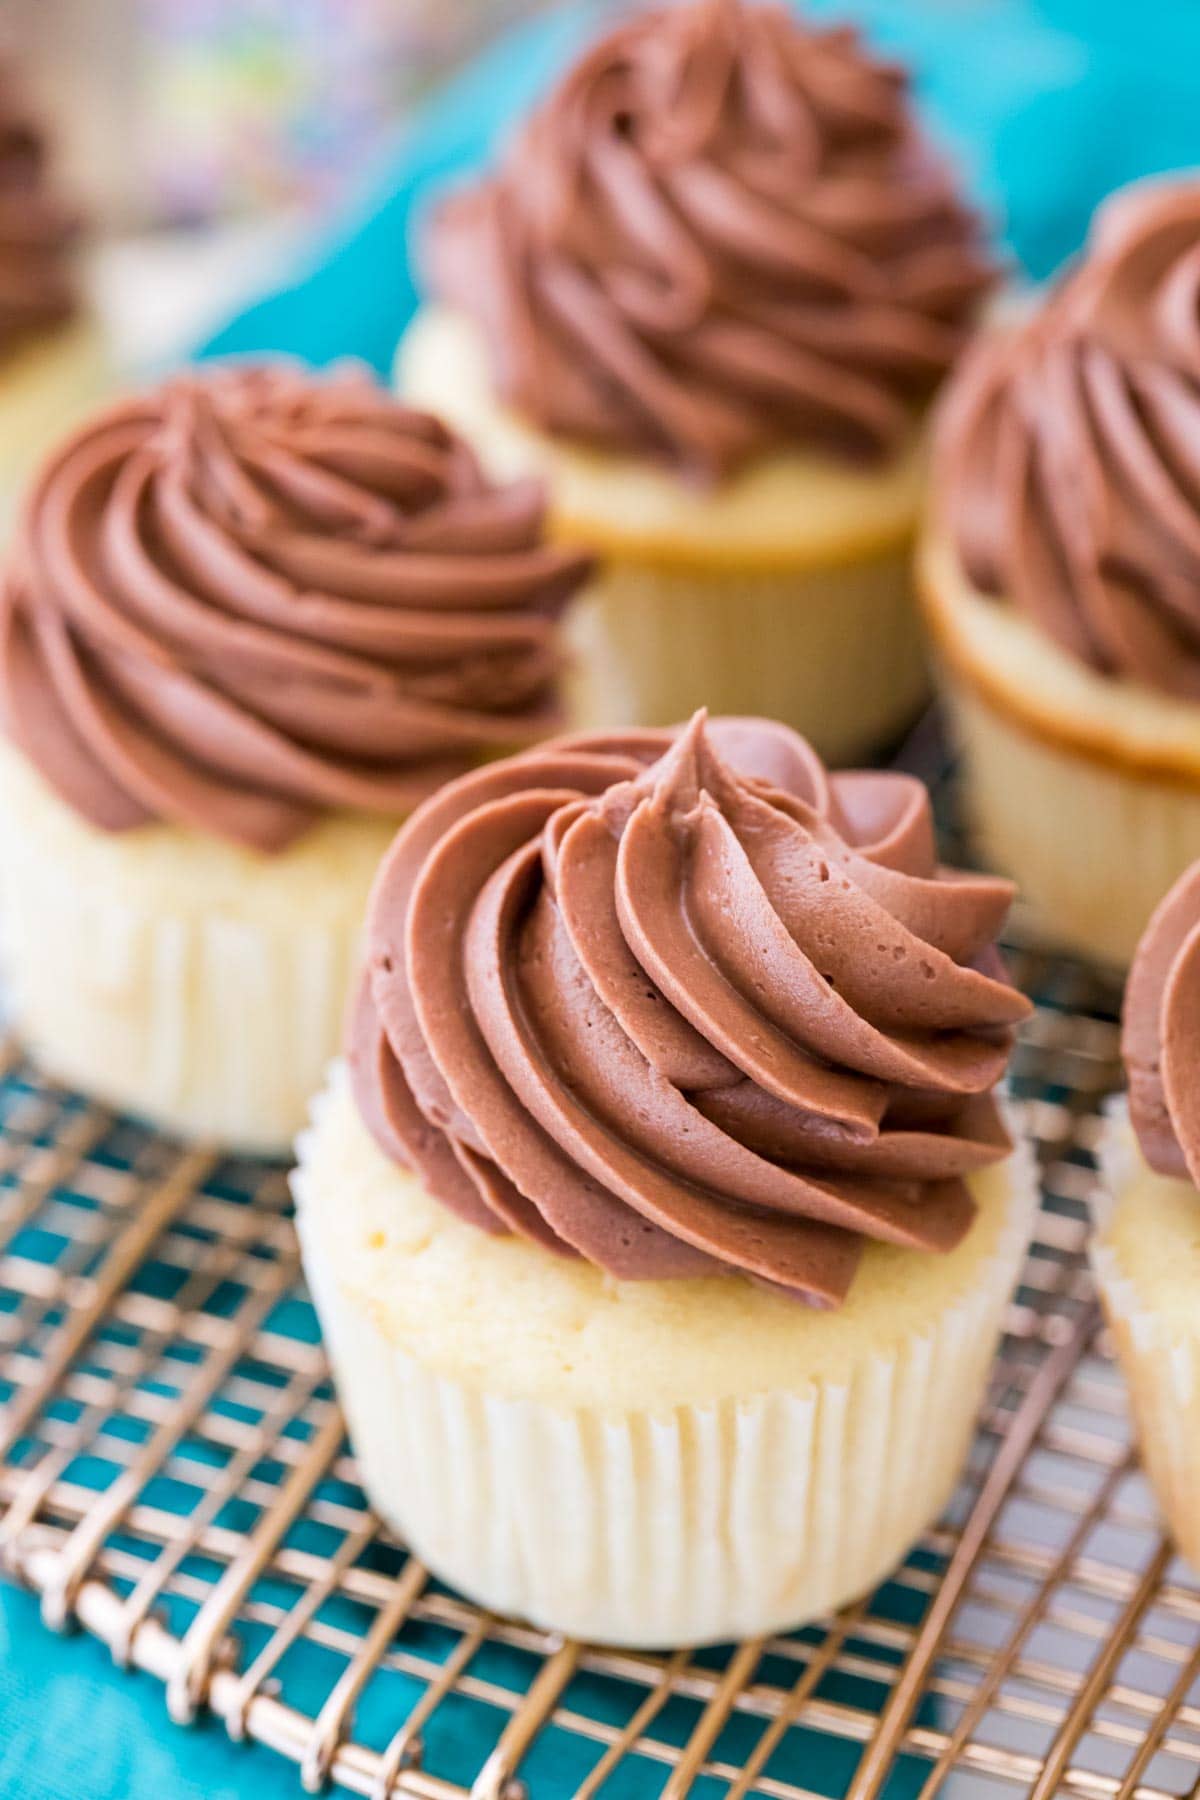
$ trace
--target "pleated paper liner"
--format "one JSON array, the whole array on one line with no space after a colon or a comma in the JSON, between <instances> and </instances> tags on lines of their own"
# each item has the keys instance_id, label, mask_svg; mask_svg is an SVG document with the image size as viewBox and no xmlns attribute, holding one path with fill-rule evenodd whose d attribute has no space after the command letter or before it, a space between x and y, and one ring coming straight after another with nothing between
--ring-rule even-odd
<instances>
[{"instance_id":1,"label":"pleated paper liner","mask_svg":"<svg viewBox=\"0 0 1200 1800\"><path fill-rule=\"evenodd\" d=\"M13 1018L45 1070L169 1129L257 1152L286 1155L340 1040L345 1001L356 960L370 883L396 822L350 813L328 817L283 855L266 857L165 825L123 835L102 833L72 813L10 748L0 752L0 924Z\"/></svg>"},{"instance_id":2,"label":"pleated paper liner","mask_svg":"<svg viewBox=\"0 0 1200 1800\"><path fill-rule=\"evenodd\" d=\"M877 1586L946 1503L958 1476L1036 1207L1037 1181L1027 1147L978 1179L980 1213L970 1237L947 1260L869 1252L846 1310L831 1318L792 1316L760 1295L753 1313L724 1314L713 1282L687 1284L661 1336L635 1295L625 1309L608 1307L594 1272L491 1240L444 1216L413 1179L391 1166L363 1126L340 1064L316 1102L292 1181L306 1266L369 1494L380 1512L434 1568L494 1608L610 1643L650 1646L708 1642L805 1623ZM735 1337L758 1330L757 1351L740 1362L730 1341L720 1368L697 1366L706 1343ZM428 1299L462 1296L462 1323L427 1304L403 1305L405 1287L424 1282ZM491 1357L471 1328L477 1305L492 1302ZM792 1365L805 1364L802 1383L782 1372L795 1343ZM583 1350L587 1330L603 1338Z\"/></svg>"},{"instance_id":3,"label":"pleated paper liner","mask_svg":"<svg viewBox=\"0 0 1200 1800\"><path fill-rule=\"evenodd\" d=\"M689 717L702 702L713 714L761 714L781 718L803 732L828 762L844 765L894 743L917 715L929 692L929 674L911 586L910 547L903 544L854 563L789 571L698 571L616 559L600 569L569 621L575 660L570 697L573 718L582 729L643 723L670 724Z\"/></svg>"}]
</instances>

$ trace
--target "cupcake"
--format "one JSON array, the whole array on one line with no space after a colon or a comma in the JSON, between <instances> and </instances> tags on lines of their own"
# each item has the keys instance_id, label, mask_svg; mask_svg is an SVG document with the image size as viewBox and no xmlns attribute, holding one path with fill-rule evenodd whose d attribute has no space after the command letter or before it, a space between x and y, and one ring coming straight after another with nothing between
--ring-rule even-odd
<instances>
[{"instance_id":1,"label":"cupcake","mask_svg":"<svg viewBox=\"0 0 1200 1800\"><path fill-rule=\"evenodd\" d=\"M30 463L62 431L70 416L96 401L105 386L107 371L98 328L87 317L76 272L79 219L55 188L45 137L27 105L12 66L0 58L0 524L4 523L16 490Z\"/></svg>"},{"instance_id":2,"label":"cupcake","mask_svg":"<svg viewBox=\"0 0 1200 1800\"><path fill-rule=\"evenodd\" d=\"M922 703L927 678L911 588L911 548L923 486L923 424L927 403L958 350L990 277L976 222L915 124L902 72L872 57L851 30L806 28L783 6L688 0L623 22L591 50L541 104L489 179L449 199L431 221L425 258L431 297L400 347L399 383L413 401L440 410L471 440L494 473L546 477L555 535L597 549L603 570L573 617L577 666L572 709L581 727L675 724L701 704L725 712L770 712L798 726L827 758L854 756L897 735Z\"/></svg>"},{"instance_id":3,"label":"cupcake","mask_svg":"<svg viewBox=\"0 0 1200 1800\"><path fill-rule=\"evenodd\" d=\"M0 912L14 1020L50 1074L170 1130L257 1152L286 1149L335 1049L370 879L400 820L440 783L490 755L535 741L557 720L558 615L587 568L576 553L543 545L538 489L489 485L467 447L434 418L407 409L355 372L317 381L285 367L246 368L183 378L103 411L52 454L31 486L0 594Z\"/></svg>"},{"instance_id":4,"label":"cupcake","mask_svg":"<svg viewBox=\"0 0 1200 1800\"><path fill-rule=\"evenodd\" d=\"M1041 935L1114 964L1126 965L1157 902L1200 851L1200 181L1130 188L1100 209L1083 260L1039 308L1015 327L993 334L970 354L947 397L939 429L932 514L921 550L921 584L948 694L965 751L969 806L986 856L1015 877Z\"/></svg>"},{"instance_id":5,"label":"cupcake","mask_svg":"<svg viewBox=\"0 0 1200 1800\"><path fill-rule=\"evenodd\" d=\"M795 1626L872 1588L938 1513L956 1481L1030 1222L1034 1184L1010 1146L994 1095L1025 1000L1009 984L992 944L1011 900L1006 883L938 869L925 789L899 774L830 776L806 742L779 724L698 717L684 730L571 737L465 776L422 807L399 835L375 881L347 1056L316 1105L294 1180L305 1265L371 1503L434 1571L485 1606L593 1640L650 1645L715 1641Z\"/></svg>"},{"instance_id":6,"label":"cupcake","mask_svg":"<svg viewBox=\"0 0 1200 1800\"><path fill-rule=\"evenodd\" d=\"M1122 1048L1129 1080L1128 1113L1115 1112L1105 1148L1106 1194L1092 1255L1118 1359L1128 1380L1144 1460L1172 1532L1186 1557L1200 1568L1200 865L1195 863L1154 913L1133 961L1125 999Z\"/></svg>"}]
</instances>

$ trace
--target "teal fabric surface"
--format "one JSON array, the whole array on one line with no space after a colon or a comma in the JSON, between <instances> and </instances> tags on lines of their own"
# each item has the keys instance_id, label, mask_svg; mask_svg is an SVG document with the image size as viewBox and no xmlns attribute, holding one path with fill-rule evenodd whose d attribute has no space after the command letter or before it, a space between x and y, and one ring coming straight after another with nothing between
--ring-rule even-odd
<instances>
[{"instance_id":1,"label":"teal fabric surface","mask_svg":"<svg viewBox=\"0 0 1200 1800\"><path fill-rule=\"evenodd\" d=\"M1200 6L1169 0L949 0L810 0L808 11L826 17L858 16L877 43L912 63L934 127L956 154L1016 266L1041 279L1078 247L1097 199L1128 178L1200 162ZM318 235L293 279L230 322L202 351L205 356L285 351L317 365L354 353L384 372L417 297L407 247L433 192L481 162L511 120L588 33L601 7L590 3L571 6L513 35L448 87L392 148L342 217ZM43 1629L30 1596L0 1586L0 1795L5 1800L224 1800L244 1795L267 1800L300 1793L293 1767L263 1750L231 1745L214 1723L186 1733L168 1724L161 1689L147 1678L117 1676L104 1650L84 1638L57 1639ZM536 1800L568 1792L579 1772L568 1767L566 1749L547 1740L529 1772ZM809 1743L803 1780L829 1793L840 1792L844 1774ZM461 1744L464 1768L478 1768L483 1740ZM914 1785L902 1777L890 1789L894 1800Z\"/></svg>"},{"instance_id":2,"label":"teal fabric surface","mask_svg":"<svg viewBox=\"0 0 1200 1800\"><path fill-rule=\"evenodd\" d=\"M211 1721L184 1732L167 1720L162 1686L146 1675L118 1676L104 1646L82 1634L61 1639L44 1628L34 1597L3 1582L0 1586L0 1795L5 1800L243 1800L297 1800L301 1792L294 1766L264 1748L233 1744L219 1724Z\"/></svg>"},{"instance_id":3,"label":"teal fabric surface","mask_svg":"<svg viewBox=\"0 0 1200 1800\"><path fill-rule=\"evenodd\" d=\"M933 128L954 153L1015 268L1040 280L1079 247L1095 204L1111 189L1135 177L1200 163L1200 8L1180 0L1146 0L1136 9L1125 0L805 0L809 16L859 19L875 44L910 64ZM203 356L287 352L317 366L353 353L384 373L417 299L409 248L432 194L480 165L522 109L612 5L582 0L512 34L439 94L369 176L345 215L319 234L294 278L228 323L202 349Z\"/></svg>"}]
</instances>

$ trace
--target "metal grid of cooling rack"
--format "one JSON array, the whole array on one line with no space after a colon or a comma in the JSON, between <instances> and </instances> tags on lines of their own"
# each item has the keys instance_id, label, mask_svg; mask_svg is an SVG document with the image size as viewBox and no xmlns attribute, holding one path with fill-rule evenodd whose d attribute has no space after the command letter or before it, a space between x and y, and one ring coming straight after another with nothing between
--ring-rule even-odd
<instances>
[{"instance_id":1,"label":"metal grid of cooling rack","mask_svg":"<svg viewBox=\"0 0 1200 1800\"><path fill-rule=\"evenodd\" d=\"M282 1172L169 1144L39 1080L11 1044L0 1053L0 1554L9 1573L38 1589L49 1624L82 1623L124 1662L156 1673L177 1720L209 1706L234 1734L257 1738L294 1760L304 1785L416 1800L667 1796L925 1800L934 1793L1165 1800L1200 1794L1200 1581L1172 1557L1133 1457L1120 1385L1105 1355L1083 1247L1100 1105L1118 1078L1112 991L1084 968L1021 950L1014 971L1038 1004L1014 1062L1014 1103L1042 1162L1046 1198L970 1462L954 1504L889 1582L863 1603L794 1636L666 1657L586 1647L484 1614L441 1586L379 1528L363 1501L302 1283Z\"/></svg>"}]
</instances>

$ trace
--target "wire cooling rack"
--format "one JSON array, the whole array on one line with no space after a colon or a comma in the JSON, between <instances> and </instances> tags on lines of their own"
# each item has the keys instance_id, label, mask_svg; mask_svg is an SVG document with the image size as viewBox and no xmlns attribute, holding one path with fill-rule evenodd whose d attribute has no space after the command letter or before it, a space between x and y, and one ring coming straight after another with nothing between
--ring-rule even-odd
<instances>
[{"instance_id":1,"label":"wire cooling rack","mask_svg":"<svg viewBox=\"0 0 1200 1800\"><path fill-rule=\"evenodd\" d=\"M1100 1104L1118 1080L1114 990L1082 966L1017 949L1014 972L1038 1003L1014 1063L1015 1106L1042 1163L1046 1197L968 1468L953 1505L890 1581L863 1603L794 1636L666 1657L585 1646L485 1614L441 1586L376 1524L360 1491L300 1272L282 1171L172 1145L40 1080L10 1043L0 1054L0 1546L7 1571L39 1591L51 1627L77 1622L109 1644L116 1661L155 1673L179 1722L208 1706L229 1728L293 1759L304 1787L427 1800L666 1796L925 1800L934 1793L1157 1800L1200 1794L1200 1582L1172 1555L1135 1462L1120 1383L1106 1357L1084 1247ZM937 744L919 739L912 757L928 768Z\"/></svg>"}]
</instances>

